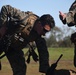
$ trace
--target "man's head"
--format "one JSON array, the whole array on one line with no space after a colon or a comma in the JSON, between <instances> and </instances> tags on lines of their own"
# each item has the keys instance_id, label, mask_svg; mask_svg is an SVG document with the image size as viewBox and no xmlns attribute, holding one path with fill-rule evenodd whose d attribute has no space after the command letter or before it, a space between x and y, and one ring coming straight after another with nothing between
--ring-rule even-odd
<instances>
[{"instance_id":1,"label":"man's head","mask_svg":"<svg viewBox=\"0 0 76 75\"><path fill-rule=\"evenodd\" d=\"M41 24L46 32L50 31L54 26L55 28L55 22L53 17L49 14L44 14L46 15L42 15L40 18L40 20Z\"/></svg>"},{"instance_id":2,"label":"man's head","mask_svg":"<svg viewBox=\"0 0 76 75\"><path fill-rule=\"evenodd\" d=\"M49 14L45 14L41 16L40 19L39 19L43 28L44 34L47 32L48 32L53 28L55 27L55 22L53 17Z\"/></svg>"},{"instance_id":3,"label":"man's head","mask_svg":"<svg viewBox=\"0 0 76 75\"><path fill-rule=\"evenodd\" d=\"M45 35L45 33L50 31L54 26L55 28L55 22L52 16L48 14L44 14L46 15L42 15L35 23L34 29L36 30L39 35Z\"/></svg>"}]
</instances>

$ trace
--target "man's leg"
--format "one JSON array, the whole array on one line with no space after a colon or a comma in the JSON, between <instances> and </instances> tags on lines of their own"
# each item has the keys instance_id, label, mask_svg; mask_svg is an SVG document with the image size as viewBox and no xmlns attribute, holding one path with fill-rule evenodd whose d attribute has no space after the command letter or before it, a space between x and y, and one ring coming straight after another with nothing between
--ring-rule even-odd
<instances>
[{"instance_id":1,"label":"man's leg","mask_svg":"<svg viewBox=\"0 0 76 75\"><path fill-rule=\"evenodd\" d=\"M22 50L15 50L11 49L11 51L10 49L6 55L8 59L13 71L13 75L26 75L26 67L24 55Z\"/></svg>"},{"instance_id":2,"label":"man's leg","mask_svg":"<svg viewBox=\"0 0 76 75\"><path fill-rule=\"evenodd\" d=\"M76 44L73 45L75 45L74 50L74 65L76 68Z\"/></svg>"}]
</instances>

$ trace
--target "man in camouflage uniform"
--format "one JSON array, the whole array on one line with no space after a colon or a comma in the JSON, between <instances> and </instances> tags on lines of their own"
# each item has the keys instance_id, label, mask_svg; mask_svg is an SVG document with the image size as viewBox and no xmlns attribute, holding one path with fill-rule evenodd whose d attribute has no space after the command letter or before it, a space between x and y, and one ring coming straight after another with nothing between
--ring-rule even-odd
<instances>
[{"instance_id":1,"label":"man in camouflage uniform","mask_svg":"<svg viewBox=\"0 0 76 75\"><path fill-rule=\"evenodd\" d=\"M55 25L55 23L53 17L49 14L45 14L38 18L37 17L33 25L30 26L29 21L27 24L26 20L22 21L20 20L22 20L27 16L28 16L27 12L21 11L20 10L13 7L9 5L5 5L7 6L3 6L1 10L0 17L0 28L1 26L0 31L0 35L2 39L7 32L8 31L8 27L11 25L7 26L7 21L8 17L10 20L10 18L17 19L17 22L19 26L23 26L24 27L20 34L21 37L22 35L23 40L20 44L13 41L9 48L7 52L5 50L6 56L7 57L9 61L13 71L13 75L26 75L26 66L24 56L23 58L24 54L23 51L20 49L22 49L30 42L35 41L38 51L39 55L39 72L46 73L47 70L49 66L49 54L47 48L45 39L41 36L46 34L45 33L50 31ZM33 19L29 19L32 20L33 22ZM25 34L26 36L23 35ZM14 32L13 30L12 32ZM22 22L19 22L20 21Z\"/></svg>"},{"instance_id":2,"label":"man in camouflage uniform","mask_svg":"<svg viewBox=\"0 0 76 75\"><path fill-rule=\"evenodd\" d=\"M63 24L67 24L69 27L74 26L76 25L76 0L75 0L71 6L68 13L61 13L63 12L59 11L59 14L60 12L59 17ZM75 45L74 58L74 65L76 68L76 33L73 33L71 36L71 40L74 44Z\"/></svg>"}]
</instances>

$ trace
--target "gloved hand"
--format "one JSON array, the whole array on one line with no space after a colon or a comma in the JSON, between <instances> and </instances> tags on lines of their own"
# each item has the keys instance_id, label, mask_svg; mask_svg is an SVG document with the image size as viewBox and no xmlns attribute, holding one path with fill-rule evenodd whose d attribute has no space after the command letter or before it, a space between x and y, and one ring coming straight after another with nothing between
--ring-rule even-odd
<instances>
[{"instance_id":1,"label":"gloved hand","mask_svg":"<svg viewBox=\"0 0 76 75\"><path fill-rule=\"evenodd\" d=\"M55 68L57 67L57 63L53 63L48 69L46 73L46 75L54 75L54 71L57 70Z\"/></svg>"},{"instance_id":2,"label":"gloved hand","mask_svg":"<svg viewBox=\"0 0 76 75\"><path fill-rule=\"evenodd\" d=\"M66 24L66 14L61 12L60 10L59 13L59 17L63 24Z\"/></svg>"}]
</instances>

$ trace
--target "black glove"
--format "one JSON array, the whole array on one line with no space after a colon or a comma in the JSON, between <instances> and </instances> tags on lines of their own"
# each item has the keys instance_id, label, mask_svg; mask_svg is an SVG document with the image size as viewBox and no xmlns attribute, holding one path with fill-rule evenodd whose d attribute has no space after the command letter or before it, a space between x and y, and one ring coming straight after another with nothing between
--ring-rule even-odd
<instances>
[{"instance_id":1,"label":"black glove","mask_svg":"<svg viewBox=\"0 0 76 75\"><path fill-rule=\"evenodd\" d=\"M50 66L46 73L46 75L54 75L54 73L56 69L55 69L57 65L57 63L55 63L51 65L51 68Z\"/></svg>"},{"instance_id":2,"label":"black glove","mask_svg":"<svg viewBox=\"0 0 76 75\"><path fill-rule=\"evenodd\" d=\"M66 24L66 19L63 20L63 18L60 14L59 17L63 24Z\"/></svg>"}]
</instances>

